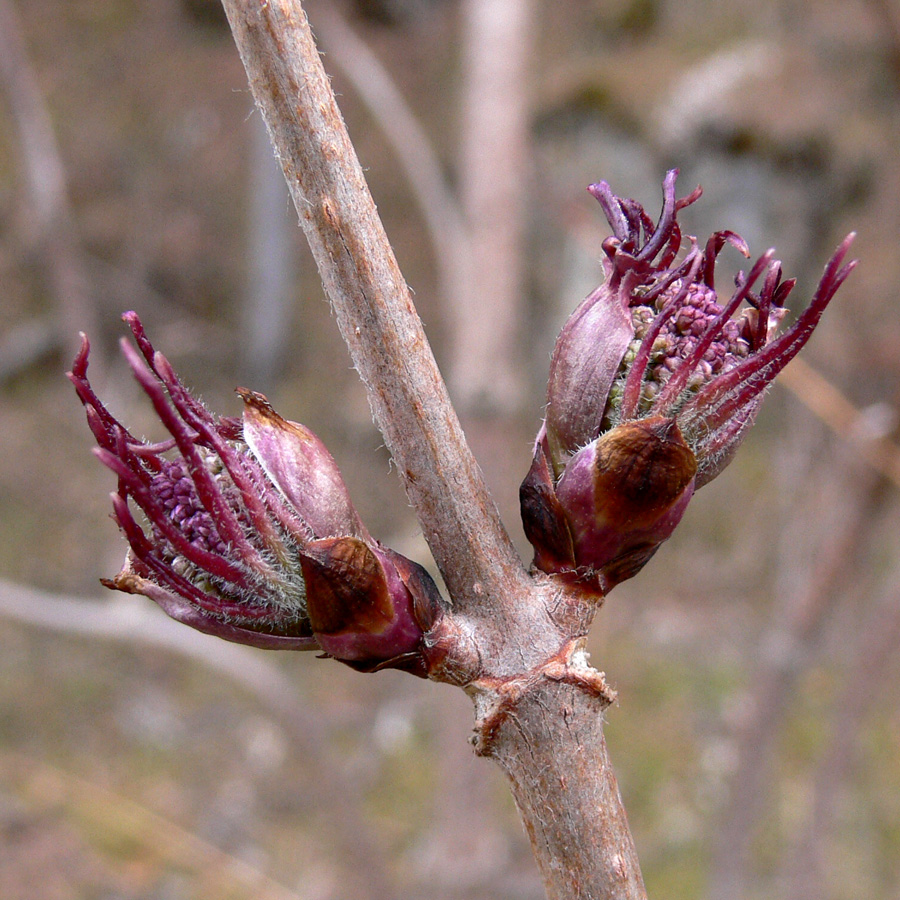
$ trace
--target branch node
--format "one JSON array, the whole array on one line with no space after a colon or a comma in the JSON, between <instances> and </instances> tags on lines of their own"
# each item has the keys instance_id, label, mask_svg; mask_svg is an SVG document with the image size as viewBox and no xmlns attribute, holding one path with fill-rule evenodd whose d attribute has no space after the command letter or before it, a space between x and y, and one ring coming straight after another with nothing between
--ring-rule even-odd
<instances>
[{"instance_id":1,"label":"branch node","mask_svg":"<svg viewBox=\"0 0 900 900\"><path fill-rule=\"evenodd\" d=\"M590 665L583 638L573 638L566 642L557 653L524 674L505 677L483 676L467 686L467 691L474 696L476 711L476 723L471 741L478 756L492 756L500 729L507 720L514 717L516 709L525 695L539 689L548 681L572 685L597 701L598 713L616 701L617 693L606 683L605 674Z\"/></svg>"}]
</instances>

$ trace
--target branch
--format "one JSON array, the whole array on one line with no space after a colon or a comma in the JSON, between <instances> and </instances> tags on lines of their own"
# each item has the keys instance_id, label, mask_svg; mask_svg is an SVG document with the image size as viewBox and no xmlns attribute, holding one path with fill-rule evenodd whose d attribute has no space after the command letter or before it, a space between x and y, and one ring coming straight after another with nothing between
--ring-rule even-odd
<instances>
[{"instance_id":1,"label":"branch","mask_svg":"<svg viewBox=\"0 0 900 900\"><path fill-rule=\"evenodd\" d=\"M367 390L372 412L389 448L457 609L504 617L502 598L514 584L524 588L529 582L468 447L362 173L300 4L287 1L223 0L256 102L263 114L340 329Z\"/></svg>"},{"instance_id":2,"label":"branch","mask_svg":"<svg viewBox=\"0 0 900 900\"><path fill-rule=\"evenodd\" d=\"M828 742L816 769L808 818L787 871L793 900L814 900L827 895L828 843L839 817L836 813L842 792L852 780L863 745L861 734L876 702L883 698L888 684L893 688L894 673L891 664L900 643L900 606L897 595L895 574L886 593L874 606L859 632L850 667L840 683L841 689L831 706L832 712Z\"/></svg>"},{"instance_id":3,"label":"branch","mask_svg":"<svg viewBox=\"0 0 900 900\"><path fill-rule=\"evenodd\" d=\"M405 175L429 237L445 304L445 320L453 335L449 378L465 410L507 410L519 404L523 387L515 339L518 330L516 305L521 302L522 185L527 183L528 90L524 64L530 57L533 9L531 0L478 0L465 6L466 75L463 110L463 160L459 174L466 215L447 183L441 163L417 119L380 61L331 3L311 3L316 36L325 49L327 60L344 73L383 133Z\"/></svg>"},{"instance_id":4,"label":"branch","mask_svg":"<svg viewBox=\"0 0 900 900\"><path fill-rule=\"evenodd\" d=\"M845 589L855 560L871 538L877 519L875 513L885 497L884 480L864 469L863 482L849 499L840 529L816 548L817 565L805 589L788 595L762 640L756 668L751 680L752 694L738 740L738 759L730 780L730 793L716 837L709 896L718 900L734 900L745 895L751 879L752 842L769 796L767 781L778 737L788 713L794 687L809 663L809 655L824 625L846 593Z\"/></svg>"},{"instance_id":5,"label":"branch","mask_svg":"<svg viewBox=\"0 0 900 900\"><path fill-rule=\"evenodd\" d=\"M47 336L65 346L74 341L79 328L94 331L95 305L91 299L86 267L76 234L73 215L67 194L65 169L53 129L52 121L30 62L19 16L12 0L0 0L0 84L7 95L15 131L21 149L20 158L26 177L29 198L36 223L41 252L50 280L50 288L56 302L56 333ZM16 359L5 362L6 368L12 368Z\"/></svg>"},{"instance_id":6,"label":"branch","mask_svg":"<svg viewBox=\"0 0 900 900\"><path fill-rule=\"evenodd\" d=\"M635 848L628 832L617 783L608 756L603 731L603 711L614 695L606 687L601 674L587 669L581 681L577 667L559 671L558 681L547 677L526 688L520 696L503 697L483 723L476 746L478 753L492 755L505 770L543 875L549 900L647 900ZM519 687L510 685L514 696ZM527 761L519 757L526 752Z\"/></svg>"},{"instance_id":7,"label":"branch","mask_svg":"<svg viewBox=\"0 0 900 900\"><path fill-rule=\"evenodd\" d=\"M900 489L900 449L889 432L893 422L873 422L868 414L870 410L860 410L834 385L803 359L796 357L780 376L780 382L804 405L836 434L854 447L869 466ZM882 409L880 405L873 410L878 414L885 412L884 418L888 419L893 411L888 407Z\"/></svg>"},{"instance_id":8,"label":"branch","mask_svg":"<svg viewBox=\"0 0 900 900\"><path fill-rule=\"evenodd\" d=\"M257 105L262 111L339 326L368 393L373 413L391 451L453 601L438 638L448 642L448 657L475 703L479 753L496 758L509 776L550 900L646 900L640 869L603 740L601 715L611 699L601 675L588 665L582 643L597 605L593 598L552 578L528 575L509 540L461 430L374 205L311 36L305 14L296 0L223 0Z\"/></svg>"},{"instance_id":9,"label":"branch","mask_svg":"<svg viewBox=\"0 0 900 900\"><path fill-rule=\"evenodd\" d=\"M524 198L531 182L529 149L531 104L529 70L533 55L536 9L532 0L466 0L461 5L464 74L462 91L460 189L471 246L469 263L477 289L460 294L452 314L452 346L450 379L465 413L507 413L520 407L525 383L521 362L521 324L523 320L525 219Z\"/></svg>"}]
</instances>

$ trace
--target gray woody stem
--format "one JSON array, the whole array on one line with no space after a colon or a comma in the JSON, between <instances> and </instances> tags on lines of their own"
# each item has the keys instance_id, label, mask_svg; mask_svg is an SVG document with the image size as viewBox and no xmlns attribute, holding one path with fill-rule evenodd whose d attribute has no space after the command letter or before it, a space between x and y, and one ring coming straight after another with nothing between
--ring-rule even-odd
<instances>
[{"instance_id":1,"label":"gray woody stem","mask_svg":"<svg viewBox=\"0 0 900 900\"><path fill-rule=\"evenodd\" d=\"M463 685L476 703L478 753L495 758L508 773L550 900L642 900L645 895L635 851L603 740L601 714L612 698L600 674L589 666L581 647L596 603L547 577L533 578L526 572L505 531L463 435L371 197L298 0L222 0L255 97L266 122L343 337L368 393L372 411L395 461L453 601L437 639L447 655L442 679Z\"/></svg>"},{"instance_id":2,"label":"gray woody stem","mask_svg":"<svg viewBox=\"0 0 900 900\"><path fill-rule=\"evenodd\" d=\"M372 199L298 1L228 0L224 3L256 102L263 114L340 329L366 388L375 418L417 510L430 545L455 597L469 598L474 583L493 588L512 579L521 581L526 577L470 453Z\"/></svg>"}]
</instances>

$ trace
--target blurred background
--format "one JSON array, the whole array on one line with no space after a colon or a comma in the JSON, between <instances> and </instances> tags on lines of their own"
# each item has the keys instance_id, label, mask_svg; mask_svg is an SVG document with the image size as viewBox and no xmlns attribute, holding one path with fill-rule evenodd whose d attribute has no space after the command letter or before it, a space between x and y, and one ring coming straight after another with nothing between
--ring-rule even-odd
<instances>
[{"instance_id":1,"label":"blurred background","mask_svg":"<svg viewBox=\"0 0 900 900\"><path fill-rule=\"evenodd\" d=\"M900 897L900 603L897 409L900 402L900 5L894 0L556 0L310 0L306 6L378 205L466 428L512 535L527 556L516 499L540 419L550 350L563 319L598 282L605 219L584 188L601 177L657 214L664 170L679 165L681 195L702 182L705 197L683 215L688 233L728 228L743 234L756 255L773 245L806 302L833 247L853 228L861 261L804 353L779 379L733 465L695 499L677 533L639 576L614 590L590 634L591 657L620 693L608 716L608 739L651 896L684 899ZM430 559L329 312L218 3L203 0L0 0L0 897L34 900L253 900L538 899L544 895L501 773L471 753L471 706L462 693L390 672L367 677L310 655L265 653L214 641L169 623L148 601L105 593L97 580L118 571L125 547L108 515L113 478L92 456L83 414L65 377L81 329L91 334L96 388L136 434L160 432L117 352L122 310L137 309L155 342L214 411L238 413L237 384L264 391L283 415L313 427L337 457L362 515L376 537L424 563ZM726 285L742 259L726 249L718 278Z\"/></svg>"}]
</instances>

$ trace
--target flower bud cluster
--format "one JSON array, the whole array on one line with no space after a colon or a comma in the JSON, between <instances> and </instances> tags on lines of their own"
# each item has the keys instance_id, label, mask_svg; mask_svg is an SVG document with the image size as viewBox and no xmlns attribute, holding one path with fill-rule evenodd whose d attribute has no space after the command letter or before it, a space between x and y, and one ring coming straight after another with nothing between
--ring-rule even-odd
<instances>
[{"instance_id":1,"label":"flower bud cluster","mask_svg":"<svg viewBox=\"0 0 900 900\"><path fill-rule=\"evenodd\" d=\"M547 572L568 575L602 593L635 574L672 533L694 492L719 474L732 457L756 415L766 388L808 340L832 297L856 264L843 262L854 235L844 240L829 262L811 302L786 331L777 333L794 280L785 280L771 249L735 278L735 289L723 297L715 287L715 267L722 248L729 244L749 258L746 242L729 230L713 233L702 250L694 237L682 235L677 213L700 198L700 188L680 200L675 193L676 169L664 180L662 212L656 224L636 201L616 197L605 182L590 186L614 232L603 244L605 281L574 312L560 332L551 360L545 421L537 437L532 467L519 492L526 533L535 550L534 566Z\"/></svg>"},{"instance_id":2,"label":"flower bud cluster","mask_svg":"<svg viewBox=\"0 0 900 900\"><path fill-rule=\"evenodd\" d=\"M118 489L112 494L113 516L130 544L125 565L114 579L103 581L108 587L149 597L174 618L204 632L257 647L319 650L365 672L392 666L427 675L426 635L441 617L441 597L423 567L380 545L361 523L334 459L313 432L276 414L263 395L239 389L245 408L241 419L214 416L188 392L165 357L153 348L136 313L125 315L138 349L123 340L123 354L170 436L157 444L133 436L97 397L87 376L89 344L85 337L70 375L98 444L96 456L118 476Z\"/></svg>"}]
</instances>

